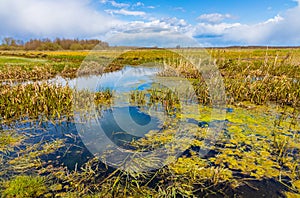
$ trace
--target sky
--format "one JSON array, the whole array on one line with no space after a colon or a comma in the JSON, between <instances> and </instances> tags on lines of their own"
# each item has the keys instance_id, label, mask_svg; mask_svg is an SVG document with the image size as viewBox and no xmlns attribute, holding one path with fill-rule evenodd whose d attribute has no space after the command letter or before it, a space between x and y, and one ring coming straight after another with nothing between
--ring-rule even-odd
<instances>
[{"instance_id":1,"label":"sky","mask_svg":"<svg viewBox=\"0 0 300 198\"><path fill-rule=\"evenodd\" d=\"M300 0L227 0L180 0L174 1L152 0L138 0L134 1L126 0L12 0L0 0L0 38L9 37L25 40L32 38L59 38L99 39L107 42L111 45L152 46L166 47L183 46L206 46L213 47L239 45L292 46L300 46Z\"/></svg>"}]
</instances>

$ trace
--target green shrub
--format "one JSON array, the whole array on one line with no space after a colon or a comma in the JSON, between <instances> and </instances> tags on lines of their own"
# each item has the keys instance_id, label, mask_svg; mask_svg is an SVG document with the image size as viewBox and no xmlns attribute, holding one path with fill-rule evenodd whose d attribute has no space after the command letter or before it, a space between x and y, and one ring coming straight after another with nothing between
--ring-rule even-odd
<instances>
[{"instance_id":1,"label":"green shrub","mask_svg":"<svg viewBox=\"0 0 300 198\"><path fill-rule=\"evenodd\" d=\"M62 47L59 45L55 43L47 42L48 43L44 43L39 47L36 49L40 50L49 51L47 50L51 51L62 50Z\"/></svg>"},{"instance_id":2,"label":"green shrub","mask_svg":"<svg viewBox=\"0 0 300 198\"><path fill-rule=\"evenodd\" d=\"M70 46L70 50L83 50L84 48L81 44L75 43Z\"/></svg>"}]
</instances>

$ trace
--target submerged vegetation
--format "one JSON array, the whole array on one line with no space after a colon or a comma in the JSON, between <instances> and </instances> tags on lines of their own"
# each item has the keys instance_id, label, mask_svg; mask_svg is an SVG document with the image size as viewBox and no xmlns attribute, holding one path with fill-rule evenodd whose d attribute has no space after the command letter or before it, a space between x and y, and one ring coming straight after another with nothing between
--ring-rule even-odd
<instances>
[{"instance_id":1,"label":"submerged vegetation","mask_svg":"<svg viewBox=\"0 0 300 198\"><path fill-rule=\"evenodd\" d=\"M139 65L149 62L164 66L164 70L158 74L159 78L168 78L185 77L192 85L196 94L187 92L185 97L198 99L195 104L182 101L177 91L155 86L142 90L135 90L128 93L130 105L139 107L141 111L147 112L150 108L161 110L168 115L159 132L151 131L143 137L130 142L130 146L136 152L155 149L172 142L176 136L178 123L184 120L180 127L184 129L174 149L183 150L181 155L173 159L164 159L171 162L156 170L145 172L126 171L105 165L98 157L90 157L74 127L74 89L67 85L63 86L54 83L33 81L53 78L58 75L65 77L75 77L81 62L88 53L84 51L41 52L3 51L0 57L0 80L4 83L0 84L0 158L1 194L5 197L136 197L211 197L239 197L248 196L257 197L263 193L268 197L297 197L300 193L300 72L299 49L208 49L212 59L207 62L203 61L200 65L215 63L219 68L226 91L226 116L212 120L211 114L213 113L212 99L205 80L201 77L201 73L182 57L168 50L156 49L140 49L127 52L110 62L120 52L98 51L92 70L94 72L101 67L101 61L110 63L104 72L119 70L125 65ZM83 110L90 107L89 101L98 107L113 105L116 95L113 90L104 89L93 93L83 89L77 97L90 98L77 105ZM141 160L135 162L137 167L160 166L154 155L152 160ZM191 54L199 53L198 49L190 49ZM82 73L87 76L90 71L82 69ZM193 109L199 109L199 114L193 114ZM215 128L221 129L217 134L213 132ZM22 84L16 81L30 81ZM50 134L51 129L56 133Z\"/></svg>"}]
</instances>

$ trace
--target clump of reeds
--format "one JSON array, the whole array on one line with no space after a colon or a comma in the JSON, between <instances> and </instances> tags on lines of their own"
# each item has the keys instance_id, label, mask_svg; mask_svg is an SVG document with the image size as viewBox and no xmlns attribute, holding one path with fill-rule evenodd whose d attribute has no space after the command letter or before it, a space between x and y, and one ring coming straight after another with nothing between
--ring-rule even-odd
<instances>
[{"instance_id":1,"label":"clump of reeds","mask_svg":"<svg viewBox=\"0 0 300 198\"><path fill-rule=\"evenodd\" d=\"M200 68L197 67L200 65L196 65L196 66L191 62L182 56L178 54L173 54L173 56L169 57L164 57L164 59L159 61L158 63L162 64L164 67L164 68L160 73L159 71L158 76L167 77L176 77L195 78L201 78L201 72ZM205 67L205 63L201 63L203 67Z\"/></svg>"},{"instance_id":2,"label":"clump of reeds","mask_svg":"<svg viewBox=\"0 0 300 198\"><path fill-rule=\"evenodd\" d=\"M58 72L53 69L50 65L46 65L42 66L41 65L37 66L33 66L32 68L27 68L23 66L18 66L14 65L12 66L10 65L5 67L0 70L0 82L17 81L36 80L49 79L54 77Z\"/></svg>"},{"instance_id":3,"label":"clump of reeds","mask_svg":"<svg viewBox=\"0 0 300 198\"><path fill-rule=\"evenodd\" d=\"M274 103L297 106L299 105L300 95L300 91L299 87L300 85L300 81L296 81L292 79L286 78L285 76L279 77L266 76L259 80L254 80L250 77L245 78L241 79L242 78L230 79L225 79L226 89L232 100L228 102L236 103L243 101L249 101L255 104L265 104L268 102L274 102Z\"/></svg>"},{"instance_id":4,"label":"clump of reeds","mask_svg":"<svg viewBox=\"0 0 300 198\"><path fill-rule=\"evenodd\" d=\"M98 104L104 105L106 104L107 105L112 103L113 96L113 92L109 89L106 89L98 91L94 94L94 100L96 105L100 105Z\"/></svg>"},{"instance_id":5,"label":"clump of reeds","mask_svg":"<svg viewBox=\"0 0 300 198\"><path fill-rule=\"evenodd\" d=\"M0 88L1 95L0 100L0 115L2 120L8 120L24 118L36 118L40 116L44 116L48 118L60 118L64 115L70 115L72 108L72 90L68 86L54 85L43 83L34 83L30 84L19 84L14 86L6 85L1 85Z\"/></svg>"},{"instance_id":6,"label":"clump of reeds","mask_svg":"<svg viewBox=\"0 0 300 198\"><path fill-rule=\"evenodd\" d=\"M151 107L157 108L162 107L165 112L170 115L180 111L180 102L178 93L173 91L169 89L152 88L146 91L138 91L138 90L130 92L130 103L134 105L142 106Z\"/></svg>"},{"instance_id":7,"label":"clump of reeds","mask_svg":"<svg viewBox=\"0 0 300 198\"><path fill-rule=\"evenodd\" d=\"M26 118L36 118L43 119L41 118L54 119L59 119L65 116L70 118L73 114L73 103L79 101L75 101L73 91L69 86L65 86L53 84L41 83L29 83L31 84L4 85L0 85L0 91L1 95L0 100L0 109L1 111L0 116L3 121L16 120ZM75 95L79 98L91 98L91 95L94 94L94 101L90 101L90 104L87 104L88 100L87 100L81 105L76 103L76 110L87 111L89 107L92 107L92 103L98 105L103 104L101 105L111 104L113 95L111 90L107 89L106 90L93 93L88 92L84 91L77 91Z\"/></svg>"}]
</instances>

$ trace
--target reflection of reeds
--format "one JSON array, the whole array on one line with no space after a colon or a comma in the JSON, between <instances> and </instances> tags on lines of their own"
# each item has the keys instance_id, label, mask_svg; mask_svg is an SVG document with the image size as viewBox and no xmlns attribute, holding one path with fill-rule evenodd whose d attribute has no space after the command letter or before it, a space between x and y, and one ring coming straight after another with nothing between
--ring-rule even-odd
<instances>
[{"instance_id":1,"label":"reflection of reeds","mask_svg":"<svg viewBox=\"0 0 300 198\"><path fill-rule=\"evenodd\" d=\"M142 91L131 91L130 96L130 103L133 104L137 104L138 106L142 106L146 104L146 96L145 98L146 94L145 96L146 93Z\"/></svg>"},{"instance_id":2,"label":"reflection of reeds","mask_svg":"<svg viewBox=\"0 0 300 198\"><path fill-rule=\"evenodd\" d=\"M165 89L153 88L146 91L138 91L138 90L130 92L130 103L133 105L143 106L159 108L157 107L161 106L166 113L170 115L171 115L179 111L180 111L180 102L178 97L179 97L178 93L176 91L174 92L169 89Z\"/></svg>"},{"instance_id":3,"label":"reflection of reeds","mask_svg":"<svg viewBox=\"0 0 300 198\"><path fill-rule=\"evenodd\" d=\"M102 104L102 105L106 104L110 104L112 103L113 93L110 89L104 89L106 90L101 90L95 93L94 98L95 104L97 105Z\"/></svg>"}]
</instances>

